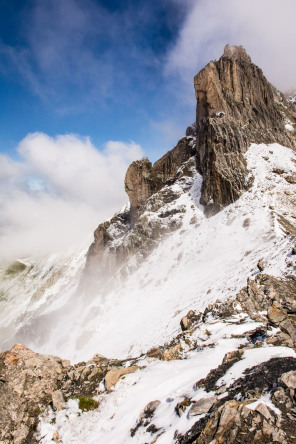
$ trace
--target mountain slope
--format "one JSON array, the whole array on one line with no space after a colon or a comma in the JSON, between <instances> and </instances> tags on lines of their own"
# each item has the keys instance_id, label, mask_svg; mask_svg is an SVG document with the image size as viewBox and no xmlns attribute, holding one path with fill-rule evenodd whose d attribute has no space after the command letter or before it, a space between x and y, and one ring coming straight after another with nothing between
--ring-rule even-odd
<instances>
[{"instance_id":1,"label":"mountain slope","mask_svg":"<svg viewBox=\"0 0 296 444\"><path fill-rule=\"evenodd\" d=\"M296 327L296 282L295 278L296 260L296 161L294 131L295 113L283 96L270 85L242 48L227 46L220 60L209 64L195 78L197 101L197 119L174 148L153 165L146 159L135 162L128 168L125 185L131 203L109 220L99 225L92 246L76 254L59 254L36 264L20 261L1 271L1 346L3 350L18 342L26 343L0 355L0 409L1 441L6 442L56 442L71 443L90 442L182 443L237 442L293 442L296 432L294 417L296 380ZM39 353L58 354L63 359Z\"/></svg>"}]
</instances>

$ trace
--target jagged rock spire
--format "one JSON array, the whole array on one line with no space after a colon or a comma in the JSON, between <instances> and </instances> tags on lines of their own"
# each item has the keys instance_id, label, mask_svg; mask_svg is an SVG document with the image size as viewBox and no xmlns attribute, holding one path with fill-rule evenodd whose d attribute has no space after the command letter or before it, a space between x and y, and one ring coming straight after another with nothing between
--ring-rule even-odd
<instances>
[{"instance_id":1,"label":"jagged rock spire","mask_svg":"<svg viewBox=\"0 0 296 444\"><path fill-rule=\"evenodd\" d=\"M203 177L203 182L201 203L205 205L208 216L214 214L240 197L241 193L247 189L250 183L246 182L247 173L245 161L243 155L251 143L270 143L277 142L288 147L295 147L295 140L285 128L285 113L292 113L292 109L281 94L267 81L260 68L253 64L243 47L226 45L224 53L218 61L212 61L194 77L194 85L197 103L196 114L197 140L197 158L198 168Z\"/></svg>"}]
</instances>

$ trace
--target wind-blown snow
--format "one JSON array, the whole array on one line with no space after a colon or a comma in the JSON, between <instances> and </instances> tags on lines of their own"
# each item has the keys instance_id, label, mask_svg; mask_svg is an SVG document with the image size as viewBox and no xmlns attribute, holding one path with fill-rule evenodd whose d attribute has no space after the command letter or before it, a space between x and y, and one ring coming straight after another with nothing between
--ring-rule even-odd
<instances>
[{"instance_id":1,"label":"wind-blown snow","mask_svg":"<svg viewBox=\"0 0 296 444\"><path fill-rule=\"evenodd\" d=\"M283 277L296 262L291 255L291 239L285 235L284 225L295 224L295 197L296 185L285 179L296 173L296 157L294 152L277 144L269 145L252 145L246 154L249 172L254 178L252 188L237 201L212 218L207 219L199 202L202 179L197 175L190 192L181 194L175 205L183 205L186 210L182 227L165 239L148 258L122 285L114 284L114 288L105 294L98 292L89 300L79 291L79 279L84 266L86 249L77 254L67 254L52 256L42 263L31 264L27 261L25 271L7 276L2 270L0 301L1 313L0 318L1 346L6 349L17 340L38 351L58 355L76 361L89 358L95 353L118 358L138 356L153 346L161 345L180 332L180 318L191 309L200 311L217 299L224 300L237 294L247 281L258 273L257 263L260 258L266 263L264 272ZM184 434L197 419L188 417L189 406L181 418L175 414L175 405L187 396L193 401L212 394L194 386L195 382L204 377L221 363L226 353L248 343L244 333L261 326L244 315L236 315L228 322L210 318L191 334L200 346L186 354L186 359L166 362L144 357L136 363L143 367L119 381L110 393L98 392L99 409L81 413L76 400L69 400L66 409L55 413L50 408L41 420L39 430L40 443L51 443L55 430L64 444L130 442L138 443L149 442L154 438L141 426L133 439L130 434L146 404L154 400L162 401L155 412L153 424L166 432L156 440L161 444L173 442L175 430ZM248 368L277 356L296 356L293 348L266 346L245 350L242 360L233 365L217 383L229 385ZM270 400L261 398L260 402L270 405ZM153 213L146 213L149 218L158 217Z\"/></svg>"},{"instance_id":2,"label":"wind-blown snow","mask_svg":"<svg viewBox=\"0 0 296 444\"><path fill-rule=\"evenodd\" d=\"M293 223L296 185L286 181L284 177L296 172L295 152L278 144L268 145L252 145L246 154L249 169L254 178L253 188L243 194L239 200L210 219L206 218L200 205L196 205L200 196L201 176L197 176L190 193L183 193L176 203L186 208L182 227L163 241L138 270L129 276L123 285L117 285L107 294L98 293L89 301L76 291L80 273L84 265L85 251L75 256L50 258L46 263L38 264L24 275L2 282L2 286L9 287L9 300L1 301L1 313L0 326L2 349L7 348L17 341L22 342L37 351L59 355L74 361L88 359L95 353L100 353L108 357L124 358L139 355L153 346L162 344L180 331L179 320L190 309L200 311L218 298L222 300L234 295L246 284L247 278L255 275L258 271L256 265L260 258L266 263L265 271L276 276L282 275L288 270L290 243L278 221L278 215ZM190 223L194 215L197 219L194 224ZM21 325L23 330L13 333ZM53 278L53 269L59 275Z\"/></svg>"}]
</instances>

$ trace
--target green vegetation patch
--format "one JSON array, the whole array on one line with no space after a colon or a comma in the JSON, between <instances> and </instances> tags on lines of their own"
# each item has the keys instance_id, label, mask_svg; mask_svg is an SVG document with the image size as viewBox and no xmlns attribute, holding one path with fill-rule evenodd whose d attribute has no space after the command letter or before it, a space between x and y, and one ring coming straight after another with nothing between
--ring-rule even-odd
<instances>
[{"instance_id":1,"label":"green vegetation patch","mask_svg":"<svg viewBox=\"0 0 296 444\"><path fill-rule=\"evenodd\" d=\"M83 397L79 397L79 408L83 411L88 411L96 409L98 406L100 404L91 397L85 397L81 396Z\"/></svg>"}]
</instances>

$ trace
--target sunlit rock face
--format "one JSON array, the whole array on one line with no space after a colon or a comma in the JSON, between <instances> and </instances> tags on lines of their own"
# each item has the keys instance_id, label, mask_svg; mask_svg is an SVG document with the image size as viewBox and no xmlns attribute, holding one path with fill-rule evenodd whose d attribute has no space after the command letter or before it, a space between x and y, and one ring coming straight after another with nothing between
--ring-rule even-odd
<instances>
[{"instance_id":1,"label":"sunlit rock face","mask_svg":"<svg viewBox=\"0 0 296 444\"><path fill-rule=\"evenodd\" d=\"M223 56L217 61L212 61L194 77L194 85L197 103L196 114L197 140L197 156L198 168L203 177L203 184L201 202L206 208L207 215L212 215L239 198L242 192L249 188L251 181L247 180L247 170L243 155L251 143L272 143L277 142L288 147L295 147L295 140L290 132L286 127L287 119L296 122L296 117L292 107L286 100L265 78L260 68L253 64L243 47L226 45Z\"/></svg>"}]
</instances>

